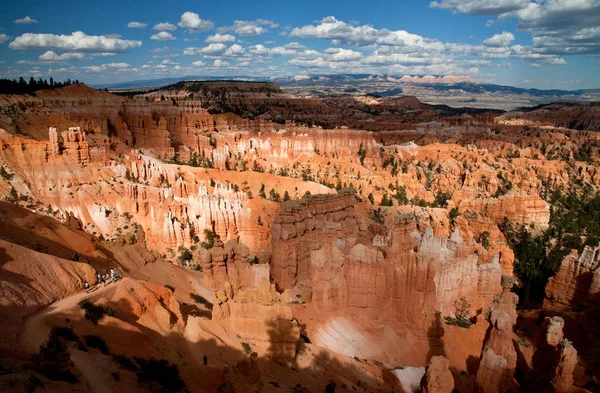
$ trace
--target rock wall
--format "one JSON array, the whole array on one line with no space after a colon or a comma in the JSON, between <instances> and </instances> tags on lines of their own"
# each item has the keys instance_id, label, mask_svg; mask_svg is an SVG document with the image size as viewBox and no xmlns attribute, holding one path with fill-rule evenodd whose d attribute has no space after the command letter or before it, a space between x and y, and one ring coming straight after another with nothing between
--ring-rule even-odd
<instances>
[{"instance_id":1,"label":"rock wall","mask_svg":"<svg viewBox=\"0 0 600 393\"><path fill-rule=\"evenodd\" d=\"M283 204L282 211L272 225L272 277L291 303L302 297L320 317L312 341L351 356L368 353L373 358L386 359L394 350L382 354L366 336L383 338L387 329L414 342L426 343L420 355L424 359L429 347L440 346L444 323L440 317L455 317L462 298L471 306L470 316L487 307L500 290L501 270L497 255L485 262L478 259L472 244L467 244L456 231L451 237L435 236L432 228L428 226L419 227L414 219L390 225L390 229L359 218L355 212L354 191L344 189L337 195L321 195ZM338 347L339 340L344 340L342 330L352 330L354 335L364 337ZM332 341L331 336L342 335Z\"/></svg>"},{"instance_id":2,"label":"rock wall","mask_svg":"<svg viewBox=\"0 0 600 393\"><path fill-rule=\"evenodd\" d=\"M596 248L586 246L581 255L573 254L566 256L563 260L558 270L555 274L548 282L545 289L546 297L543 305L544 309L559 311L563 311L571 309L591 300L593 296L600 293L600 247Z\"/></svg>"}]
</instances>

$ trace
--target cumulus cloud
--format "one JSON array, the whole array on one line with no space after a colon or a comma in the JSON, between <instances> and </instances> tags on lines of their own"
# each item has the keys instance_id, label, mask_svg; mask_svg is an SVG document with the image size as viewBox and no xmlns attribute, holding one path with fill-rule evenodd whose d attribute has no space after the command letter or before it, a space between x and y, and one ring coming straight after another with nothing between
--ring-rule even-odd
<instances>
[{"instance_id":1,"label":"cumulus cloud","mask_svg":"<svg viewBox=\"0 0 600 393\"><path fill-rule=\"evenodd\" d=\"M190 47L184 49L184 55L215 55L223 53L226 49L226 45L222 43L212 43L207 46L202 48Z\"/></svg>"},{"instance_id":2,"label":"cumulus cloud","mask_svg":"<svg viewBox=\"0 0 600 393\"><path fill-rule=\"evenodd\" d=\"M166 22L162 22L157 24L151 29L155 30L166 31L173 31L177 29L178 28L174 25L170 23Z\"/></svg>"},{"instance_id":3,"label":"cumulus cloud","mask_svg":"<svg viewBox=\"0 0 600 393\"><path fill-rule=\"evenodd\" d=\"M182 13L180 21L178 24L180 27L185 28L191 33L194 33L209 30L213 28L214 24L210 21L200 19L199 15L193 12L189 12Z\"/></svg>"},{"instance_id":4,"label":"cumulus cloud","mask_svg":"<svg viewBox=\"0 0 600 393\"><path fill-rule=\"evenodd\" d=\"M430 2L430 7L433 8L450 9L458 13L464 13L472 15L497 15L522 9L528 6L530 0L440 0Z\"/></svg>"},{"instance_id":5,"label":"cumulus cloud","mask_svg":"<svg viewBox=\"0 0 600 393\"><path fill-rule=\"evenodd\" d=\"M222 33L230 31L236 32L235 33L240 36L257 36L265 33L269 31L268 28L277 28L279 25L270 20L258 19L250 21L235 20L233 26L227 26L218 28L216 32Z\"/></svg>"},{"instance_id":6,"label":"cumulus cloud","mask_svg":"<svg viewBox=\"0 0 600 393\"><path fill-rule=\"evenodd\" d=\"M235 42L235 36L234 36L230 34L222 34L216 33L218 34L208 36L208 37L205 41L205 42L210 43L228 43Z\"/></svg>"},{"instance_id":7,"label":"cumulus cloud","mask_svg":"<svg viewBox=\"0 0 600 393\"><path fill-rule=\"evenodd\" d=\"M499 21L513 18L517 20L517 29L530 32L532 36L532 47L539 53L562 55L578 54L596 56L600 53L600 0L465 0L440 0L431 2L430 6L437 8L450 9L456 12L474 15L488 14L498 15Z\"/></svg>"},{"instance_id":8,"label":"cumulus cloud","mask_svg":"<svg viewBox=\"0 0 600 393\"><path fill-rule=\"evenodd\" d=\"M329 48L324 52L331 54L330 60L335 62L346 61L353 61L361 59L364 55L360 52L346 49L336 48Z\"/></svg>"},{"instance_id":9,"label":"cumulus cloud","mask_svg":"<svg viewBox=\"0 0 600 393\"><path fill-rule=\"evenodd\" d=\"M147 27L147 24L141 22L133 21L131 23L130 21L127 25L128 28L138 28L142 29Z\"/></svg>"},{"instance_id":10,"label":"cumulus cloud","mask_svg":"<svg viewBox=\"0 0 600 393\"><path fill-rule=\"evenodd\" d=\"M38 21L29 17L30 16L26 16L23 18L14 20L14 23L19 24L31 24L38 23Z\"/></svg>"},{"instance_id":11,"label":"cumulus cloud","mask_svg":"<svg viewBox=\"0 0 600 393\"><path fill-rule=\"evenodd\" d=\"M103 36L93 36L87 35L80 30L69 35L41 34L26 33L16 38L9 44L9 48L17 50L30 50L57 49L67 51L92 52L107 52L116 53L125 52L142 46L142 41L120 39Z\"/></svg>"},{"instance_id":12,"label":"cumulus cloud","mask_svg":"<svg viewBox=\"0 0 600 393\"><path fill-rule=\"evenodd\" d=\"M224 61L220 59L216 59L215 61L214 59L213 67L227 67L231 64L226 61Z\"/></svg>"},{"instance_id":13,"label":"cumulus cloud","mask_svg":"<svg viewBox=\"0 0 600 393\"><path fill-rule=\"evenodd\" d=\"M500 34L495 34L491 37L483 41L483 45L494 47L505 47L509 45L516 38L513 34L509 32L504 31Z\"/></svg>"},{"instance_id":14,"label":"cumulus cloud","mask_svg":"<svg viewBox=\"0 0 600 393\"><path fill-rule=\"evenodd\" d=\"M245 50L241 45L237 44L232 44L223 54L224 56L233 57L240 56L245 54Z\"/></svg>"},{"instance_id":15,"label":"cumulus cloud","mask_svg":"<svg viewBox=\"0 0 600 393\"><path fill-rule=\"evenodd\" d=\"M0 44L5 42L9 40L9 36L5 34L0 34Z\"/></svg>"},{"instance_id":16,"label":"cumulus cloud","mask_svg":"<svg viewBox=\"0 0 600 393\"><path fill-rule=\"evenodd\" d=\"M162 31L158 33L151 36L150 38L151 40L164 41L174 40L175 38L171 33L164 31Z\"/></svg>"},{"instance_id":17,"label":"cumulus cloud","mask_svg":"<svg viewBox=\"0 0 600 393\"><path fill-rule=\"evenodd\" d=\"M200 60L192 62L192 65L196 67L204 67L205 65L205 63L203 61Z\"/></svg>"},{"instance_id":18,"label":"cumulus cloud","mask_svg":"<svg viewBox=\"0 0 600 393\"><path fill-rule=\"evenodd\" d=\"M50 62L55 62L73 60L80 60L85 58L85 54L77 52L69 52L58 55L55 51L48 51L43 54L39 56L39 60Z\"/></svg>"}]
</instances>

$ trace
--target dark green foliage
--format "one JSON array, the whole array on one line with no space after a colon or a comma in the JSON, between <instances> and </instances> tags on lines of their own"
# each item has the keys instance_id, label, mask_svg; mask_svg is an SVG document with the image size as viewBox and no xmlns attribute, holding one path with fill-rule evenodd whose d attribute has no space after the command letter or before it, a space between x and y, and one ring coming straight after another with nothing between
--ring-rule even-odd
<instances>
[{"instance_id":1,"label":"dark green foliage","mask_svg":"<svg viewBox=\"0 0 600 393\"><path fill-rule=\"evenodd\" d=\"M473 324L469 319L469 314L471 306L465 298L460 298L461 302L457 309L456 313L454 318L450 317L445 317L446 324L452 325L464 328L468 328Z\"/></svg>"},{"instance_id":2,"label":"dark green foliage","mask_svg":"<svg viewBox=\"0 0 600 393\"><path fill-rule=\"evenodd\" d=\"M107 345L106 343L100 336L96 335L87 335L83 337L85 341L85 342L88 347L95 348L101 351L101 353L105 354L105 355L109 354L109 350Z\"/></svg>"},{"instance_id":3,"label":"dark green foliage","mask_svg":"<svg viewBox=\"0 0 600 393\"><path fill-rule=\"evenodd\" d=\"M213 304L205 298L202 296L194 293L190 293L190 298L191 298L197 303L199 303L203 305L210 310L214 309L213 308Z\"/></svg>"},{"instance_id":4,"label":"dark green foliage","mask_svg":"<svg viewBox=\"0 0 600 393\"><path fill-rule=\"evenodd\" d=\"M385 218L380 207L376 209L372 210L369 213L369 217L374 221L379 224L383 225L385 221Z\"/></svg>"},{"instance_id":5,"label":"dark green foliage","mask_svg":"<svg viewBox=\"0 0 600 393\"><path fill-rule=\"evenodd\" d=\"M184 247L180 246L179 249L180 253L178 258L181 264L182 263L188 262L193 259L193 256L190 250Z\"/></svg>"},{"instance_id":6,"label":"dark green foliage","mask_svg":"<svg viewBox=\"0 0 600 393\"><path fill-rule=\"evenodd\" d=\"M19 198L19 196L15 188L13 187L11 187L8 199L11 202L16 202Z\"/></svg>"},{"instance_id":7,"label":"dark green foliage","mask_svg":"<svg viewBox=\"0 0 600 393\"><path fill-rule=\"evenodd\" d=\"M73 328L69 326L65 327L61 326L58 326L53 328L53 332L60 337L64 338L65 340L74 342L78 340L78 336L74 333Z\"/></svg>"},{"instance_id":8,"label":"dark green foliage","mask_svg":"<svg viewBox=\"0 0 600 393\"><path fill-rule=\"evenodd\" d=\"M257 225L262 226L263 226L263 222L261 216L258 216L257 223Z\"/></svg>"},{"instance_id":9,"label":"dark green foliage","mask_svg":"<svg viewBox=\"0 0 600 393\"><path fill-rule=\"evenodd\" d=\"M252 257L254 258L249 258L249 263L254 264L258 264L259 262L259 260L257 256Z\"/></svg>"},{"instance_id":10,"label":"dark green foliage","mask_svg":"<svg viewBox=\"0 0 600 393\"><path fill-rule=\"evenodd\" d=\"M382 200L380 204L382 206L393 206L393 202L390 198L389 200L388 197L387 192L385 195L384 193Z\"/></svg>"},{"instance_id":11,"label":"dark green foliage","mask_svg":"<svg viewBox=\"0 0 600 393\"><path fill-rule=\"evenodd\" d=\"M367 152L367 150L364 146L363 148L363 144L361 143L358 150L357 154L360 160L361 165L365 164L364 163L364 160L366 156Z\"/></svg>"},{"instance_id":12,"label":"dark green foliage","mask_svg":"<svg viewBox=\"0 0 600 393\"><path fill-rule=\"evenodd\" d=\"M214 239L216 235L212 230L206 229L204 231L205 240L201 244L202 247L206 249L210 249L214 247Z\"/></svg>"},{"instance_id":13,"label":"dark green foliage","mask_svg":"<svg viewBox=\"0 0 600 393\"><path fill-rule=\"evenodd\" d=\"M85 318L91 321L92 323L96 324L106 315L112 316L114 313L114 309L103 307L105 306L96 305L87 301L80 305L85 311Z\"/></svg>"},{"instance_id":14,"label":"dark green foliage","mask_svg":"<svg viewBox=\"0 0 600 393\"><path fill-rule=\"evenodd\" d=\"M541 234L535 235L525 226L520 227L513 225L506 219L499 226L515 254L515 273L523 285L522 300L526 302L530 300L537 301L543 299L545 286L549 278L553 276L564 258L573 249L581 252L585 245L596 246L600 239L600 194L594 194L589 190L585 189L577 191L574 186L567 194L561 189L546 191L551 206L549 228Z\"/></svg>"},{"instance_id":15,"label":"dark green foliage","mask_svg":"<svg viewBox=\"0 0 600 393\"><path fill-rule=\"evenodd\" d=\"M445 207L447 204L448 200L450 200L451 196L449 193L443 193L441 192L436 195L433 203L433 207Z\"/></svg>"},{"instance_id":16,"label":"dark green foliage","mask_svg":"<svg viewBox=\"0 0 600 393\"><path fill-rule=\"evenodd\" d=\"M288 191L287 190L284 192L283 201L288 201L290 198Z\"/></svg>"},{"instance_id":17,"label":"dark green foliage","mask_svg":"<svg viewBox=\"0 0 600 393\"><path fill-rule=\"evenodd\" d=\"M259 192L259 196L264 199L266 199L265 189L265 185L263 184L261 184L261 187Z\"/></svg>"},{"instance_id":18,"label":"dark green foliage","mask_svg":"<svg viewBox=\"0 0 600 393\"><path fill-rule=\"evenodd\" d=\"M10 173L6 170L4 166L0 166L0 177L1 177L5 180L9 181L13 179L14 175L15 174Z\"/></svg>"},{"instance_id":19,"label":"dark green foliage","mask_svg":"<svg viewBox=\"0 0 600 393\"><path fill-rule=\"evenodd\" d=\"M498 172L497 176L498 178L501 182L494 196L496 197L496 198L506 194L512 189L513 185L511 181L509 181L507 177L500 172Z\"/></svg>"},{"instance_id":20,"label":"dark green foliage","mask_svg":"<svg viewBox=\"0 0 600 393\"><path fill-rule=\"evenodd\" d=\"M175 393L183 391L186 386L179 374L179 371L176 365L173 365L163 359L158 360L152 359L148 359L136 358L139 368L136 374L138 379L138 383L142 383L147 384L153 387L157 385L160 387L160 392L165 393Z\"/></svg>"},{"instance_id":21,"label":"dark green foliage","mask_svg":"<svg viewBox=\"0 0 600 393\"><path fill-rule=\"evenodd\" d=\"M272 188L269 192L269 199L276 202L281 202L281 198L279 193L277 192Z\"/></svg>"},{"instance_id":22,"label":"dark green foliage","mask_svg":"<svg viewBox=\"0 0 600 393\"><path fill-rule=\"evenodd\" d=\"M400 205L404 205L409 203L409 202L406 191L406 187L403 185L404 186L396 187L396 194L391 197L395 199L396 199Z\"/></svg>"},{"instance_id":23,"label":"dark green foliage","mask_svg":"<svg viewBox=\"0 0 600 393\"><path fill-rule=\"evenodd\" d=\"M453 222L460 214L457 208L455 207L456 208L452 208L449 213L449 219Z\"/></svg>"},{"instance_id":24,"label":"dark green foliage","mask_svg":"<svg viewBox=\"0 0 600 393\"><path fill-rule=\"evenodd\" d=\"M112 358L113 362L117 364L122 369L123 369L135 372L139 369L132 359L127 357L123 355L112 355Z\"/></svg>"},{"instance_id":25,"label":"dark green foliage","mask_svg":"<svg viewBox=\"0 0 600 393\"><path fill-rule=\"evenodd\" d=\"M482 245L485 249L489 249L490 245L489 239L490 235L491 234L487 231L483 231L477 238L476 241Z\"/></svg>"},{"instance_id":26,"label":"dark green foliage","mask_svg":"<svg viewBox=\"0 0 600 393\"><path fill-rule=\"evenodd\" d=\"M51 77L49 84L46 80L30 78L29 83L26 82L22 76L19 80L0 79L0 94L29 94L39 90L44 90L62 87L70 85L74 83L79 83L79 81L72 82L69 78L68 81L55 83Z\"/></svg>"},{"instance_id":27,"label":"dark green foliage","mask_svg":"<svg viewBox=\"0 0 600 393\"><path fill-rule=\"evenodd\" d=\"M242 347L247 354L251 354L252 352L252 350L249 344L244 342L241 343Z\"/></svg>"},{"instance_id":28,"label":"dark green foliage","mask_svg":"<svg viewBox=\"0 0 600 393\"><path fill-rule=\"evenodd\" d=\"M34 361L35 367L40 373L53 380L65 381L71 383L76 383L77 379L73 373L69 370L70 362L70 355L67 344L61 338L59 331L53 328L47 341L40 346L39 353L35 356Z\"/></svg>"},{"instance_id":29,"label":"dark green foliage","mask_svg":"<svg viewBox=\"0 0 600 393\"><path fill-rule=\"evenodd\" d=\"M373 193L369 193L369 196L368 194L367 198L370 202L372 206L374 203L374 198L372 194Z\"/></svg>"}]
</instances>

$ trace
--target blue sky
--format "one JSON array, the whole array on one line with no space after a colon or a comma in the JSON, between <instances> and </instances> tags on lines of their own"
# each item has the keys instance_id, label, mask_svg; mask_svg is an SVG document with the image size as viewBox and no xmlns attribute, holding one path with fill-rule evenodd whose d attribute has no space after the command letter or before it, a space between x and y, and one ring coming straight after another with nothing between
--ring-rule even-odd
<instances>
[{"instance_id":1,"label":"blue sky","mask_svg":"<svg viewBox=\"0 0 600 393\"><path fill-rule=\"evenodd\" d=\"M253 76L272 76L345 73L384 73L400 75L448 75L467 76L478 81L526 87L571 89L600 88L600 0L497 0L321 1L230 1L210 2L188 1L57 1L21 1L3 5L0 16L0 77L16 78L20 76L62 79L78 79L91 84L194 75Z\"/></svg>"}]
</instances>

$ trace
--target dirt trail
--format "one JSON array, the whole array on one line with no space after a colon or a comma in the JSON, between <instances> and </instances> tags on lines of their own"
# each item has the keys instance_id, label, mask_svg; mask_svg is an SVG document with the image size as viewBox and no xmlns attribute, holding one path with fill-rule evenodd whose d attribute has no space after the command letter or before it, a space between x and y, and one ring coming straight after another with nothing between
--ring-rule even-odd
<instances>
[{"instance_id":1,"label":"dirt trail","mask_svg":"<svg viewBox=\"0 0 600 393\"><path fill-rule=\"evenodd\" d=\"M96 302L99 298L112 295L121 282L119 282L110 284L107 286L99 285L93 288L91 292L84 292L77 293L62 299L50 305L35 313L29 315L25 318L23 326L18 336L18 341L23 349L30 352L37 352L40 346L47 338L51 328L44 322L48 316L68 310L85 300L92 302Z\"/></svg>"}]
</instances>

